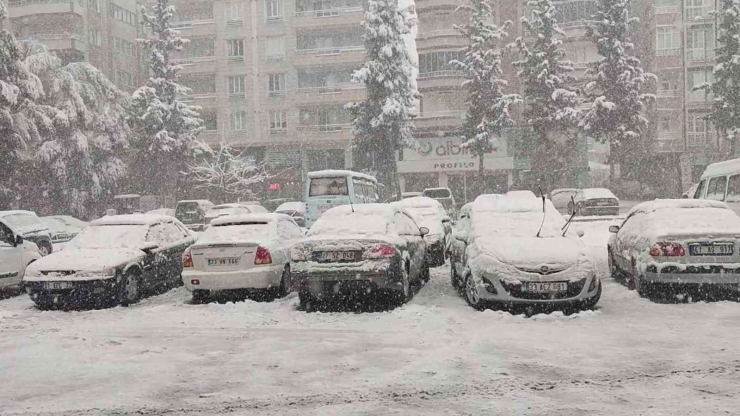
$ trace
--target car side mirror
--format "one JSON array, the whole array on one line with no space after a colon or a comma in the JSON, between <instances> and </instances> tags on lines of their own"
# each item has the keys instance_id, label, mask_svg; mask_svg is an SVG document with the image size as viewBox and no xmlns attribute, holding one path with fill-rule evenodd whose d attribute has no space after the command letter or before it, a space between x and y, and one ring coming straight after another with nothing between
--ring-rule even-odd
<instances>
[{"instance_id":1,"label":"car side mirror","mask_svg":"<svg viewBox=\"0 0 740 416\"><path fill-rule=\"evenodd\" d=\"M23 244L24 240L22 236L21 235L17 235L15 238L14 243L15 246L18 246Z\"/></svg>"},{"instance_id":2,"label":"car side mirror","mask_svg":"<svg viewBox=\"0 0 740 416\"><path fill-rule=\"evenodd\" d=\"M141 248L142 251L147 254L151 254L152 251L157 249L158 247L159 249L159 244L154 242L146 242Z\"/></svg>"},{"instance_id":3,"label":"car side mirror","mask_svg":"<svg viewBox=\"0 0 740 416\"><path fill-rule=\"evenodd\" d=\"M423 236L421 237L428 235L430 231L429 228L425 227L421 227L419 228L420 236Z\"/></svg>"},{"instance_id":4,"label":"car side mirror","mask_svg":"<svg viewBox=\"0 0 740 416\"><path fill-rule=\"evenodd\" d=\"M612 233L617 233L620 229L621 228L617 225L613 225L609 226L609 232Z\"/></svg>"}]
</instances>

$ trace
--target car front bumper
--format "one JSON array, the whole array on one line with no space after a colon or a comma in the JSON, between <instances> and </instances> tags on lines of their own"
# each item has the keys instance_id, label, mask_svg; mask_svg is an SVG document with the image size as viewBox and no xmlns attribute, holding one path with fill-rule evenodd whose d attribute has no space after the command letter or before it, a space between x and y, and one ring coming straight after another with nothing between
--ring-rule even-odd
<instances>
[{"instance_id":1,"label":"car front bumper","mask_svg":"<svg viewBox=\"0 0 740 416\"><path fill-rule=\"evenodd\" d=\"M492 275L486 273L481 278L476 279L481 300L514 305L541 305L545 304L556 305L564 305L588 301L597 296L600 285L599 278L593 275L575 281L563 280L557 280L557 282L567 282L567 288L566 292L546 293L539 293L523 292L521 283L509 283Z\"/></svg>"},{"instance_id":2,"label":"car front bumper","mask_svg":"<svg viewBox=\"0 0 740 416\"><path fill-rule=\"evenodd\" d=\"M209 272L185 269L182 273L182 278L184 285L188 291L201 290L217 291L222 290L257 289L266 289L279 286L284 268L281 264L273 266L258 266L253 269L223 272Z\"/></svg>"},{"instance_id":3,"label":"car front bumper","mask_svg":"<svg viewBox=\"0 0 740 416\"><path fill-rule=\"evenodd\" d=\"M720 285L735 284L740 285L740 273L726 273L722 272L716 273L665 273L647 272L645 275L645 281L652 283L674 284L677 285L685 284Z\"/></svg>"},{"instance_id":4,"label":"car front bumper","mask_svg":"<svg viewBox=\"0 0 740 416\"><path fill-rule=\"evenodd\" d=\"M40 304L62 306L82 306L86 305L107 303L115 299L117 284L117 280L113 277L104 277L104 278L80 281L24 281L23 286L30 297L35 303Z\"/></svg>"}]
</instances>

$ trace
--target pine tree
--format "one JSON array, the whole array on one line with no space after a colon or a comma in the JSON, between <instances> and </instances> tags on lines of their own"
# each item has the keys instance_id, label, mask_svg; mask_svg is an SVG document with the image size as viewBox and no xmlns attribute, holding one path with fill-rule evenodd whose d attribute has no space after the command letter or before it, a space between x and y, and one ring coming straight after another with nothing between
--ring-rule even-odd
<instances>
[{"instance_id":1,"label":"pine tree","mask_svg":"<svg viewBox=\"0 0 740 416\"><path fill-rule=\"evenodd\" d=\"M130 100L128 121L134 129L132 145L135 152L136 175L140 180L140 192L157 194L167 200L169 196L174 196L183 191L185 178L181 172L185 172L188 165L193 163L201 147L197 140L197 135L203 128L203 123L199 116L199 108L186 103L183 99L190 90L178 83L180 66L171 63L170 54L175 51L181 51L187 40L181 38L178 31L171 28L170 22L175 10L174 6L169 5L169 0L157 0L152 7L152 14L148 14L146 7L142 6L143 22L151 33L150 38L138 40L149 53L148 62L151 76L146 84L134 92Z\"/></svg>"},{"instance_id":2,"label":"pine tree","mask_svg":"<svg viewBox=\"0 0 740 416\"><path fill-rule=\"evenodd\" d=\"M356 166L361 169L372 169L379 172L379 181L395 189L395 194L400 195L400 187L398 183L396 153L404 148L414 148L419 146L411 134L411 121L413 109L418 95L413 77L413 67L403 37L410 34L414 23L406 9L398 10L397 0L368 0L363 22L366 57L363 67L353 73L353 81L365 85L367 93L366 99L359 103L352 103L347 106L353 118L353 142Z\"/></svg>"},{"instance_id":3,"label":"pine tree","mask_svg":"<svg viewBox=\"0 0 740 416\"><path fill-rule=\"evenodd\" d=\"M720 21L718 29L719 35L717 39L716 58L716 64L714 68L714 80L711 84L707 83L697 87L714 95L712 110L708 117L713 123L718 134L723 139L731 143L731 156L736 157L740 156L740 114L740 0L720 0L719 9L716 13Z\"/></svg>"},{"instance_id":4,"label":"pine tree","mask_svg":"<svg viewBox=\"0 0 740 416\"><path fill-rule=\"evenodd\" d=\"M463 85L468 91L467 106L467 116L462 127L462 134L465 140L463 146L468 148L473 156L477 156L479 164L479 193L485 193L485 177L484 156L496 150L496 143L499 139L502 129L514 124L510 111L511 106L522 101L518 94L504 94L503 90L507 85L507 81L502 78L501 61L502 53L498 43L508 35L507 31L513 22L507 21L501 27L487 22L492 18L491 8L487 0L472 0L472 6L464 5L457 8L471 13L467 25L454 27L470 42L464 50L464 59L460 61L452 61L451 64L464 72L466 80Z\"/></svg>"},{"instance_id":5,"label":"pine tree","mask_svg":"<svg viewBox=\"0 0 740 416\"><path fill-rule=\"evenodd\" d=\"M570 74L573 70L572 62L566 60L561 38L566 35L559 29L555 16L556 10L551 0L529 0L528 5L531 15L520 19L524 29L535 39L531 45L526 43L524 37L519 37L515 43L523 59L512 63L519 68L518 75L523 82L525 107L524 112L524 122L533 128L531 152L532 172L549 190L557 177L562 177L566 169L565 153L575 151L575 136L572 134L580 116L577 94L571 86L576 82L576 78ZM557 141L566 137L565 148Z\"/></svg>"},{"instance_id":6,"label":"pine tree","mask_svg":"<svg viewBox=\"0 0 740 416\"><path fill-rule=\"evenodd\" d=\"M620 164L625 160L637 156L640 146L640 139L649 122L643 115L647 102L655 96L641 93L645 83L653 74L644 73L639 60L628 53L635 49L628 36L631 28L640 20L635 17L629 17L630 0L597 0L597 12L587 24L587 37L594 42L601 59L591 64L586 73L590 80L586 86L590 106L584 115L581 126L586 134L608 143L610 148L610 181L615 181L615 165Z\"/></svg>"}]
</instances>

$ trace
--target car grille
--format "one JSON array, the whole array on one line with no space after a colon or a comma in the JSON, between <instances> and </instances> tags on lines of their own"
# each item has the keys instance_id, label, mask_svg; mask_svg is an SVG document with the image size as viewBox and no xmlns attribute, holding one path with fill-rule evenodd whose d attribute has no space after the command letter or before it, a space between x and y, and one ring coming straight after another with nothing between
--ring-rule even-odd
<instances>
[{"instance_id":1,"label":"car grille","mask_svg":"<svg viewBox=\"0 0 740 416\"><path fill-rule=\"evenodd\" d=\"M543 275L549 275L561 272L565 270L567 269L565 268L559 268L555 269L551 268L542 268L544 267L536 268L525 268L517 267L517 269L523 272L536 274Z\"/></svg>"},{"instance_id":2,"label":"car grille","mask_svg":"<svg viewBox=\"0 0 740 416\"><path fill-rule=\"evenodd\" d=\"M500 281L503 286L509 293L514 298L530 300L552 300L572 298L580 294L587 280L586 278L573 282L567 282L567 289L565 292L555 293L541 293L521 292L521 284L509 284L503 281Z\"/></svg>"}]
</instances>

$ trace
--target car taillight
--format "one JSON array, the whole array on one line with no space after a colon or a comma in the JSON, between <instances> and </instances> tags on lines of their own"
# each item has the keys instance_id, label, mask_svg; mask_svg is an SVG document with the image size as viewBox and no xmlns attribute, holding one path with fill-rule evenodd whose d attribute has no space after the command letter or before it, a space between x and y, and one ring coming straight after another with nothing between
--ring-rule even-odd
<instances>
[{"instance_id":1,"label":"car taillight","mask_svg":"<svg viewBox=\"0 0 740 416\"><path fill-rule=\"evenodd\" d=\"M259 245L256 252L254 262L255 265L270 264L272 263L272 259L269 250Z\"/></svg>"},{"instance_id":2,"label":"car taillight","mask_svg":"<svg viewBox=\"0 0 740 416\"><path fill-rule=\"evenodd\" d=\"M684 248L681 244L672 242L659 242L650 247L649 254L654 257L673 257L684 256L685 252Z\"/></svg>"},{"instance_id":3,"label":"car taillight","mask_svg":"<svg viewBox=\"0 0 740 416\"><path fill-rule=\"evenodd\" d=\"M182 257L182 264L183 268L189 268L193 267L193 262L190 249L188 248L183 252Z\"/></svg>"},{"instance_id":4,"label":"car taillight","mask_svg":"<svg viewBox=\"0 0 740 416\"><path fill-rule=\"evenodd\" d=\"M297 246L299 247L293 247L290 252L292 261L304 261L308 260L308 256L309 258L307 251L301 246Z\"/></svg>"},{"instance_id":5,"label":"car taillight","mask_svg":"<svg viewBox=\"0 0 740 416\"><path fill-rule=\"evenodd\" d=\"M392 245L386 244L379 244L374 246L365 252L363 257L368 258L380 258L393 257L396 253L396 249Z\"/></svg>"}]
</instances>

